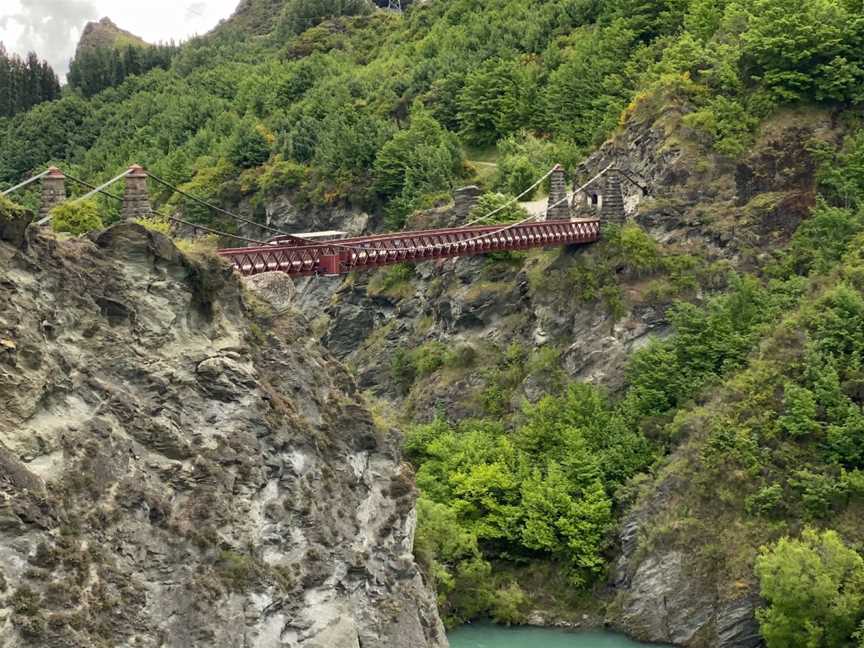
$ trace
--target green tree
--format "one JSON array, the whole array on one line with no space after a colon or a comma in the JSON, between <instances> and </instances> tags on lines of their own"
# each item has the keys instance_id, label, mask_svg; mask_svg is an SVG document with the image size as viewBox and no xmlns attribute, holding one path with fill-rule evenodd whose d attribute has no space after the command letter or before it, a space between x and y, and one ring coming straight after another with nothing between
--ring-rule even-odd
<instances>
[{"instance_id":1,"label":"green tree","mask_svg":"<svg viewBox=\"0 0 864 648\"><path fill-rule=\"evenodd\" d=\"M42 102L54 100L60 96L60 84L56 74L46 61L40 61L37 55L31 52L23 59L17 55L8 53L0 41L0 86L3 90L0 94L0 117L9 117L25 111Z\"/></svg>"},{"instance_id":2,"label":"green tree","mask_svg":"<svg viewBox=\"0 0 864 648\"><path fill-rule=\"evenodd\" d=\"M536 99L537 83L532 68L517 61L489 59L469 73L465 80L463 89L458 99L460 131L467 142L478 145L493 144L504 135L514 132L532 121L531 112L536 112L537 104Z\"/></svg>"},{"instance_id":3,"label":"green tree","mask_svg":"<svg viewBox=\"0 0 864 648\"><path fill-rule=\"evenodd\" d=\"M252 119L244 119L239 122L227 144L226 153L229 160L240 169L252 168L264 164L270 157L272 142L272 137L261 123L257 123Z\"/></svg>"},{"instance_id":4,"label":"green tree","mask_svg":"<svg viewBox=\"0 0 864 648\"><path fill-rule=\"evenodd\" d=\"M478 547L477 537L462 525L451 508L421 496L417 503L418 525L414 548L415 555L433 580L438 594L440 610L445 623L449 626L464 622L485 613L496 598L492 589L491 566L482 556ZM502 614L514 614L519 602L515 598L502 609Z\"/></svg>"},{"instance_id":5,"label":"green tree","mask_svg":"<svg viewBox=\"0 0 864 648\"><path fill-rule=\"evenodd\" d=\"M844 420L835 422L828 427L826 434L826 443L829 458L840 463L849 468L864 468L864 414L858 406L849 409L849 414Z\"/></svg>"},{"instance_id":6,"label":"green tree","mask_svg":"<svg viewBox=\"0 0 864 648\"><path fill-rule=\"evenodd\" d=\"M744 47L743 63L750 76L772 91L781 101L794 101L811 98L821 101L860 101L863 96L860 83L864 77L860 46L864 19L859 10L851 11L839 0L811 0L807 2L790 4L784 0L753 0L750 9L748 29L742 36Z\"/></svg>"},{"instance_id":7,"label":"green tree","mask_svg":"<svg viewBox=\"0 0 864 648\"><path fill-rule=\"evenodd\" d=\"M799 539L784 537L773 545L762 548L756 562L756 572L760 582L761 594L767 605L756 612L768 648L785 648L789 646L806 646L814 648L830 648L848 646L864 612L864 560L853 550L847 547L835 531L828 530L821 532L806 528Z\"/></svg>"},{"instance_id":8,"label":"green tree","mask_svg":"<svg viewBox=\"0 0 864 648\"><path fill-rule=\"evenodd\" d=\"M469 214L469 220L482 224L509 223L523 220L528 217L528 212L520 205L514 201L514 197L494 192L487 192L479 198Z\"/></svg>"},{"instance_id":9,"label":"green tree","mask_svg":"<svg viewBox=\"0 0 864 648\"><path fill-rule=\"evenodd\" d=\"M599 479L583 482L568 479L562 467L552 460L543 472L536 468L522 486L522 507L525 519L522 531L522 541L527 548L547 552L567 561L571 567L571 582L582 587L602 570L604 563L603 554L604 540L612 521L611 502L607 496Z\"/></svg>"},{"instance_id":10,"label":"green tree","mask_svg":"<svg viewBox=\"0 0 864 648\"><path fill-rule=\"evenodd\" d=\"M681 26L689 3L688 0L617 0L606 4L610 9L608 18L621 20L643 40L650 41L662 35L676 32Z\"/></svg>"},{"instance_id":11,"label":"green tree","mask_svg":"<svg viewBox=\"0 0 864 648\"><path fill-rule=\"evenodd\" d=\"M688 33L693 34L703 41L709 40L718 30L722 23L724 11L730 0L691 0L687 12L684 17L684 25Z\"/></svg>"},{"instance_id":12,"label":"green tree","mask_svg":"<svg viewBox=\"0 0 864 648\"><path fill-rule=\"evenodd\" d=\"M787 434L793 437L802 437L814 434L820 430L820 425L816 419L817 413L817 403L813 391L790 382L786 384L784 391L784 412L779 421L781 429Z\"/></svg>"},{"instance_id":13,"label":"green tree","mask_svg":"<svg viewBox=\"0 0 864 648\"><path fill-rule=\"evenodd\" d=\"M608 27L579 30L574 36L574 43L564 54L565 60L551 75L545 91L545 108L547 124L554 132L581 145L594 143L613 128L629 99L635 71L628 69L627 59L634 48L635 34L619 21Z\"/></svg>"},{"instance_id":14,"label":"green tree","mask_svg":"<svg viewBox=\"0 0 864 648\"><path fill-rule=\"evenodd\" d=\"M425 110L418 108L412 114L409 127L397 133L381 147L374 164L374 172L377 190L382 197L391 198L400 195L407 198L414 198L421 194L450 189L462 170L462 152L454 135L448 132Z\"/></svg>"}]
</instances>

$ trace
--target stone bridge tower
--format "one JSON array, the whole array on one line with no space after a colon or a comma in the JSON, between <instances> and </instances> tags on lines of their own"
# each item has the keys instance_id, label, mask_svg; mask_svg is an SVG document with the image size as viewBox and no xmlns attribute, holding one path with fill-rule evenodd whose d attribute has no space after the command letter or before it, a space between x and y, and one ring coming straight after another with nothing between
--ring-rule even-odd
<instances>
[{"instance_id":1,"label":"stone bridge tower","mask_svg":"<svg viewBox=\"0 0 864 648\"><path fill-rule=\"evenodd\" d=\"M151 216L151 209L147 184L147 174L143 168L139 165L133 165L129 168L129 172L125 177L126 184L121 213L122 220L134 220L140 218L146 218Z\"/></svg>"},{"instance_id":2,"label":"stone bridge tower","mask_svg":"<svg viewBox=\"0 0 864 648\"><path fill-rule=\"evenodd\" d=\"M617 169L612 168L606 174L602 197L602 205L600 209L600 218L605 222L619 223L623 224L626 220L626 214L621 183L621 176Z\"/></svg>"},{"instance_id":3,"label":"stone bridge tower","mask_svg":"<svg viewBox=\"0 0 864 648\"><path fill-rule=\"evenodd\" d=\"M52 166L47 173L42 179L41 183L42 187L41 202L39 212L39 218L40 222L48 217L52 209L66 200L65 180L65 176L61 170Z\"/></svg>"},{"instance_id":4,"label":"stone bridge tower","mask_svg":"<svg viewBox=\"0 0 864 648\"><path fill-rule=\"evenodd\" d=\"M559 164L554 167L551 174L550 181L550 191L547 206L547 213L546 218L550 220L560 220L569 219L571 216L567 192L565 173L564 168Z\"/></svg>"}]
</instances>

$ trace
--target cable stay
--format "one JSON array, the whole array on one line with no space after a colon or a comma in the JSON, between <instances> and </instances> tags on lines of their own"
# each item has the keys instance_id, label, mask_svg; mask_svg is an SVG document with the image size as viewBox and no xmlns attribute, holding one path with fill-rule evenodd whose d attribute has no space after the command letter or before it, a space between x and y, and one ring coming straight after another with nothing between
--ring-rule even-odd
<instances>
[{"instance_id":1,"label":"cable stay","mask_svg":"<svg viewBox=\"0 0 864 648\"><path fill-rule=\"evenodd\" d=\"M51 170L50 168L45 170L39 174L28 179L10 188L0 192L0 195L6 196L18 190L23 188L36 181L41 179L47 175Z\"/></svg>"},{"instance_id":2,"label":"cable stay","mask_svg":"<svg viewBox=\"0 0 864 648\"><path fill-rule=\"evenodd\" d=\"M290 234L279 229L245 218L188 193L147 171L148 177L177 193L196 202L201 205L234 219L234 220L255 226L265 230L286 236L290 236Z\"/></svg>"},{"instance_id":3,"label":"cable stay","mask_svg":"<svg viewBox=\"0 0 864 648\"><path fill-rule=\"evenodd\" d=\"M212 234L247 242L255 243L259 245L268 245L263 241L255 239L232 234L211 228L153 210L150 210L151 214L171 221L203 231Z\"/></svg>"}]
</instances>

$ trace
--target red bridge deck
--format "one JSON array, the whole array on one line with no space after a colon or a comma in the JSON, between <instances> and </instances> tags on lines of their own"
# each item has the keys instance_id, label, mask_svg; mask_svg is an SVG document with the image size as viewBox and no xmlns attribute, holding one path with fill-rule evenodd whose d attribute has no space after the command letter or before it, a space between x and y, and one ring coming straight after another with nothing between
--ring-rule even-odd
<instances>
[{"instance_id":1,"label":"red bridge deck","mask_svg":"<svg viewBox=\"0 0 864 648\"><path fill-rule=\"evenodd\" d=\"M294 276L304 276L320 274L331 276L357 270L401 263L481 254L500 251L518 251L532 248L591 243L597 241L600 235L600 221L596 219L558 220L520 224L507 227L500 225L403 232L399 233L311 243L292 237L282 237L265 246L221 250L218 254L230 260L240 273L247 276L272 271L282 271Z\"/></svg>"}]
</instances>

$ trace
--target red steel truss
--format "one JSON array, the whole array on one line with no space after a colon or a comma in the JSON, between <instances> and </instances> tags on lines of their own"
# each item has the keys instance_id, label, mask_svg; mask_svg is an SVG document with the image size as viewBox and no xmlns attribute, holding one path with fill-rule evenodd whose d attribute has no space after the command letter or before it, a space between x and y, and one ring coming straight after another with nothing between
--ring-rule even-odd
<instances>
[{"instance_id":1,"label":"red steel truss","mask_svg":"<svg viewBox=\"0 0 864 648\"><path fill-rule=\"evenodd\" d=\"M524 250L532 248L591 243L597 241L600 235L600 221L596 219L536 221L505 227L500 225L414 231L304 244L293 238L289 240L276 240L265 246L219 250L219 254L229 260L240 273L247 276L272 271L282 271L294 276L322 275L333 276L357 270L401 263L482 254L491 252Z\"/></svg>"}]
</instances>

